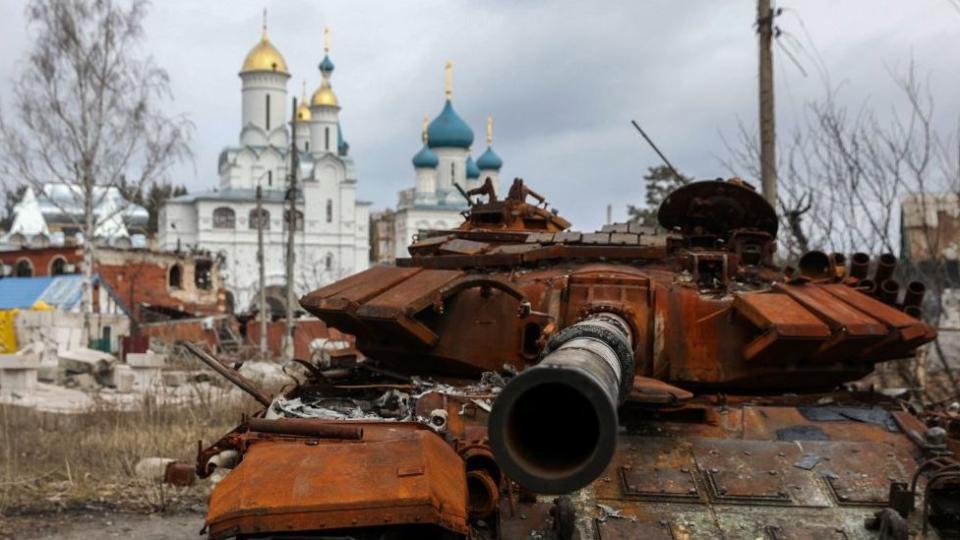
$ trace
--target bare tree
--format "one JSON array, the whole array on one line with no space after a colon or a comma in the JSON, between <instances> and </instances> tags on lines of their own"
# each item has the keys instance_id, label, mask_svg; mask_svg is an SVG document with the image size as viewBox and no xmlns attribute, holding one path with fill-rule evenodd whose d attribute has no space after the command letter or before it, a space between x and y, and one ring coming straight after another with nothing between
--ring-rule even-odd
<instances>
[{"instance_id":1,"label":"bare tree","mask_svg":"<svg viewBox=\"0 0 960 540\"><path fill-rule=\"evenodd\" d=\"M784 256L790 260L808 249L836 251L897 252L900 238L900 202L910 193L955 192L960 186L956 134L942 135L933 126L934 101L928 89L917 77L915 64L911 64L905 74L892 76L905 103L894 108L888 118L883 120L867 105L854 110L839 104L837 88L828 90L823 98L808 104L800 124L786 138L778 164L781 194L778 200L778 208L786 236L783 240ZM726 145L731 157L723 163L735 174L757 178L756 138L741 126L735 142Z\"/></svg>"},{"instance_id":2,"label":"bare tree","mask_svg":"<svg viewBox=\"0 0 960 540\"><path fill-rule=\"evenodd\" d=\"M53 200L84 234L84 281L83 312L92 312L92 279L96 232L126 209L104 204L111 195L110 188L143 186L161 180L172 164L190 155L187 143L193 127L184 116L166 116L162 111L163 102L172 99L167 72L156 65L150 56L140 54L139 47L144 37L143 22L149 4L146 0L118 3L111 0L32 0L25 9L26 22L33 33L33 44L14 84L12 109L0 117L0 164L5 181L26 183L38 190L47 183L64 184L82 213L71 212L62 201Z\"/></svg>"}]
</instances>

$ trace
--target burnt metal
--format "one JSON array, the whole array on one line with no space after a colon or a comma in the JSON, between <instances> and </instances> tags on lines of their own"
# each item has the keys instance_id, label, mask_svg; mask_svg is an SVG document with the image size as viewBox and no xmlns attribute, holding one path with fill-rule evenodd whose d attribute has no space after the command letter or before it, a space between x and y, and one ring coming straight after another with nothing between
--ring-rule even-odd
<instances>
[{"instance_id":1,"label":"burnt metal","mask_svg":"<svg viewBox=\"0 0 960 540\"><path fill-rule=\"evenodd\" d=\"M898 282L892 279L887 279L881 283L880 287L879 296L880 300L888 304L892 305L896 304L899 296L900 286Z\"/></svg>"},{"instance_id":2,"label":"burnt metal","mask_svg":"<svg viewBox=\"0 0 960 540\"><path fill-rule=\"evenodd\" d=\"M838 280L843 279L847 274L847 258L845 254L836 252L830 254L830 259L833 271L833 277Z\"/></svg>"},{"instance_id":3,"label":"burnt metal","mask_svg":"<svg viewBox=\"0 0 960 540\"><path fill-rule=\"evenodd\" d=\"M310 419L297 419L291 418L275 419L249 418L246 423L250 431L266 433L296 435L326 439L359 440L363 438L363 430L361 426Z\"/></svg>"},{"instance_id":4,"label":"burnt metal","mask_svg":"<svg viewBox=\"0 0 960 540\"><path fill-rule=\"evenodd\" d=\"M255 399L264 406L270 406L272 402L271 398L262 392L256 384L236 371L227 367L214 357L201 349L196 345L189 342L182 341L177 344L182 347L199 359L208 366Z\"/></svg>"},{"instance_id":5,"label":"burnt metal","mask_svg":"<svg viewBox=\"0 0 960 540\"><path fill-rule=\"evenodd\" d=\"M677 189L668 196L658 210L658 221L664 228L680 230L687 234L711 234L725 238L733 231L741 229L754 229L766 232L775 238L778 228L778 221L774 210L758 192L742 183L717 181L701 181L692 183Z\"/></svg>"},{"instance_id":6,"label":"burnt metal","mask_svg":"<svg viewBox=\"0 0 960 540\"><path fill-rule=\"evenodd\" d=\"M836 274L834 264L830 257L825 252L813 250L807 252L802 255L798 263L798 268L801 275L810 279L816 280L834 278Z\"/></svg>"},{"instance_id":7,"label":"burnt metal","mask_svg":"<svg viewBox=\"0 0 960 540\"><path fill-rule=\"evenodd\" d=\"M830 422L851 420L868 423L880 426L890 431L900 431L891 413L882 407L855 407L826 405L828 406L802 406L797 408L798 412L807 419L819 422Z\"/></svg>"},{"instance_id":8,"label":"burnt metal","mask_svg":"<svg viewBox=\"0 0 960 540\"><path fill-rule=\"evenodd\" d=\"M185 487L194 485L197 477L194 465L186 463L174 461L167 464L164 474L163 483L180 487Z\"/></svg>"},{"instance_id":9,"label":"burnt metal","mask_svg":"<svg viewBox=\"0 0 960 540\"><path fill-rule=\"evenodd\" d=\"M895 481L890 483L890 487L889 491L888 500L889 507L895 510L898 514L904 518L908 518L915 508L915 504L916 495L914 491L910 489L908 483L904 482L897 482Z\"/></svg>"},{"instance_id":10,"label":"burnt metal","mask_svg":"<svg viewBox=\"0 0 960 540\"><path fill-rule=\"evenodd\" d=\"M396 267L379 266L324 286L301 299L304 309L356 340L348 362L297 366L314 375L212 445L198 448L197 473L225 475L212 491L206 522L211 537L477 538L503 540L530 538L765 538L769 539L876 538L861 524L888 508L916 532L931 524L945 538L956 528L960 474L953 452L960 446L960 418L953 410L924 411L872 390L851 389L881 362L900 362L937 336L933 327L911 316L920 304L907 288L902 308L877 299L867 255L807 256L799 271L786 272L774 264L777 221L772 208L742 180L696 182L673 193L658 214L667 232L633 223L611 224L596 232L576 232L521 181L501 200L485 182L458 228L421 232ZM877 263L881 283L891 277L889 256ZM543 495L580 489L553 502ZM923 512L906 512L910 496ZM352 419L298 418L344 414Z\"/></svg>"},{"instance_id":11,"label":"burnt metal","mask_svg":"<svg viewBox=\"0 0 960 540\"><path fill-rule=\"evenodd\" d=\"M868 254L860 252L853 254L851 258L850 271L850 277L861 280L867 277L869 270L870 258Z\"/></svg>"},{"instance_id":12,"label":"burnt metal","mask_svg":"<svg viewBox=\"0 0 960 540\"><path fill-rule=\"evenodd\" d=\"M522 372L507 385L497 398L490 416L489 435L494 455L507 476L529 490L540 493L566 493L579 489L592 481L606 468L616 448L617 430L617 406L626 399L632 384L632 342L629 327L618 315L602 312L593 314L559 333L546 348L539 364Z\"/></svg>"},{"instance_id":13,"label":"burnt metal","mask_svg":"<svg viewBox=\"0 0 960 540\"><path fill-rule=\"evenodd\" d=\"M903 301L904 308L913 306L920 307L922 304L926 291L926 287L921 281L910 281L907 285Z\"/></svg>"},{"instance_id":14,"label":"burnt metal","mask_svg":"<svg viewBox=\"0 0 960 540\"><path fill-rule=\"evenodd\" d=\"M467 471L468 510L472 518L477 519L487 518L494 514L499 507L500 499L500 491L498 483L489 475L487 471L479 470Z\"/></svg>"},{"instance_id":15,"label":"burnt metal","mask_svg":"<svg viewBox=\"0 0 960 540\"><path fill-rule=\"evenodd\" d=\"M879 256L877 260L875 272L873 278L876 283L881 284L892 277L897 265L897 259L893 254L885 253Z\"/></svg>"},{"instance_id":16,"label":"burnt metal","mask_svg":"<svg viewBox=\"0 0 960 540\"><path fill-rule=\"evenodd\" d=\"M872 279L866 278L861 280L856 284L857 289L864 294L869 295L874 295L877 291L877 284Z\"/></svg>"}]
</instances>

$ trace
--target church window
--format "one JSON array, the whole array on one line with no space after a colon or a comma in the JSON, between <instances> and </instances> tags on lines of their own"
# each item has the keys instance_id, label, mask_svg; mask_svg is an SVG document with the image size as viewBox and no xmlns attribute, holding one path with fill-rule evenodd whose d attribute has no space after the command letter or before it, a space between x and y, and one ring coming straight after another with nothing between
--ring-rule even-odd
<instances>
[{"instance_id":1,"label":"church window","mask_svg":"<svg viewBox=\"0 0 960 540\"><path fill-rule=\"evenodd\" d=\"M270 171L267 171L268 182L268 186L271 186L272 188L272 170L268 170Z\"/></svg>"},{"instance_id":2,"label":"church window","mask_svg":"<svg viewBox=\"0 0 960 540\"><path fill-rule=\"evenodd\" d=\"M58 256L54 258L51 262L50 267L50 275L54 276L66 274L66 259Z\"/></svg>"},{"instance_id":3,"label":"church window","mask_svg":"<svg viewBox=\"0 0 960 540\"><path fill-rule=\"evenodd\" d=\"M233 209L226 207L219 207L214 210L213 215L213 227L216 229L235 229L235 213Z\"/></svg>"},{"instance_id":4,"label":"church window","mask_svg":"<svg viewBox=\"0 0 960 540\"><path fill-rule=\"evenodd\" d=\"M333 203L332 199L328 199L326 205L326 223L333 223Z\"/></svg>"},{"instance_id":5,"label":"church window","mask_svg":"<svg viewBox=\"0 0 960 540\"><path fill-rule=\"evenodd\" d=\"M295 231L302 231L304 227L304 217L302 211L295 211ZM284 230L288 230L289 226L290 218L289 210L284 210Z\"/></svg>"},{"instance_id":6,"label":"church window","mask_svg":"<svg viewBox=\"0 0 960 540\"><path fill-rule=\"evenodd\" d=\"M27 259L20 259L17 263L15 269L15 277L32 277L34 272L33 266L31 262Z\"/></svg>"},{"instance_id":7,"label":"church window","mask_svg":"<svg viewBox=\"0 0 960 540\"><path fill-rule=\"evenodd\" d=\"M261 210L258 216L257 209L252 209L249 214L249 228L255 230L260 227L264 230L270 230L270 216L268 211L261 209Z\"/></svg>"},{"instance_id":8,"label":"church window","mask_svg":"<svg viewBox=\"0 0 960 540\"><path fill-rule=\"evenodd\" d=\"M308 140L306 141L305 142L305 150L308 151L309 151L310 147L310 141Z\"/></svg>"},{"instance_id":9,"label":"church window","mask_svg":"<svg viewBox=\"0 0 960 540\"><path fill-rule=\"evenodd\" d=\"M168 284L170 288L175 289L180 289L182 286L182 269L179 264L175 264L169 269L168 280Z\"/></svg>"},{"instance_id":10,"label":"church window","mask_svg":"<svg viewBox=\"0 0 960 540\"><path fill-rule=\"evenodd\" d=\"M455 163L451 163L451 181L452 183L455 181L456 175L455 171L456 167L455 168Z\"/></svg>"},{"instance_id":11,"label":"church window","mask_svg":"<svg viewBox=\"0 0 960 540\"><path fill-rule=\"evenodd\" d=\"M333 268L333 255L329 253L328 253L325 258L325 270L330 272Z\"/></svg>"},{"instance_id":12,"label":"church window","mask_svg":"<svg viewBox=\"0 0 960 540\"><path fill-rule=\"evenodd\" d=\"M330 129L329 127L325 127L325 150L328 151L330 150Z\"/></svg>"},{"instance_id":13,"label":"church window","mask_svg":"<svg viewBox=\"0 0 960 540\"><path fill-rule=\"evenodd\" d=\"M265 109L266 113L265 122L265 128L268 132L270 129L270 96L268 93L265 97Z\"/></svg>"}]
</instances>

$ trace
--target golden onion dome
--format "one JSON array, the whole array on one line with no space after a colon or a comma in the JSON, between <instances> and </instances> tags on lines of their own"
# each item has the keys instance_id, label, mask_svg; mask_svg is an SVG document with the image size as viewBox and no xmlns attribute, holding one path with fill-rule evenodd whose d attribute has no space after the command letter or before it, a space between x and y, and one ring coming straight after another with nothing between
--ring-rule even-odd
<instances>
[{"instance_id":1,"label":"golden onion dome","mask_svg":"<svg viewBox=\"0 0 960 540\"><path fill-rule=\"evenodd\" d=\"M241 69L241 73L264 71L271 72L276 72L289 75L288 67L283 57L270 41L265 28L264 29L260 42L252 48L245 58Z\"/></svg>"},{"instance_id":2,"label":"golden onion dome","mask_svg":"<svg viewBox=\"0 0 960 540\"><path fill-rule=\"evenodd\" d=\"M339 107L338 100L331 87L328 80L325 78L318 89L316 90L312 96L311 102L312 106L328 106Z\"/></svg>"},{"instance_id":3,"label":"golden onion dome","mask_svg":"<svg viewBox=\"0 0 960 540\"><path fill-rule=\"evenodd\" d=\"M310 121L312 116L308 103L302 100L298 107L297 115L297 119L301 121Z\"/></svg>"},{"instance_id":4,"label":"golden onion dome","mask_svg":"<svg viewBox=\"0 0 960 540\"><path fill-rule=\"evenodd\" d=\"M300 121L310 121L312 117L310 109L310 104L306 96L306 83L304 80L298 107L297 110L297 119Z\"/></svg>"}]
</instances>

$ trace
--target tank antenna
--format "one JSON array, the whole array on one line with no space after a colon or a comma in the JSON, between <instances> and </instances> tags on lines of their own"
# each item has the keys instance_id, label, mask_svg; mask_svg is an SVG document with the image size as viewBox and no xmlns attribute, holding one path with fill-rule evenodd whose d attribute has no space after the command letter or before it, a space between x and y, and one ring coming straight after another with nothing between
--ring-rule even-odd
<instances>
[{"instance_id":1,"label":"tank antenna","mask_svg":"<svg viewBox=\"0 0 960 540\"><path fill-rule=\"evenodd\" d=\"M632 125L633 125L645 140L653 149L671 171L676 178L682 178L675 168L661 151L635 120L631 120Z\"/></svg>"}]
</instances>

